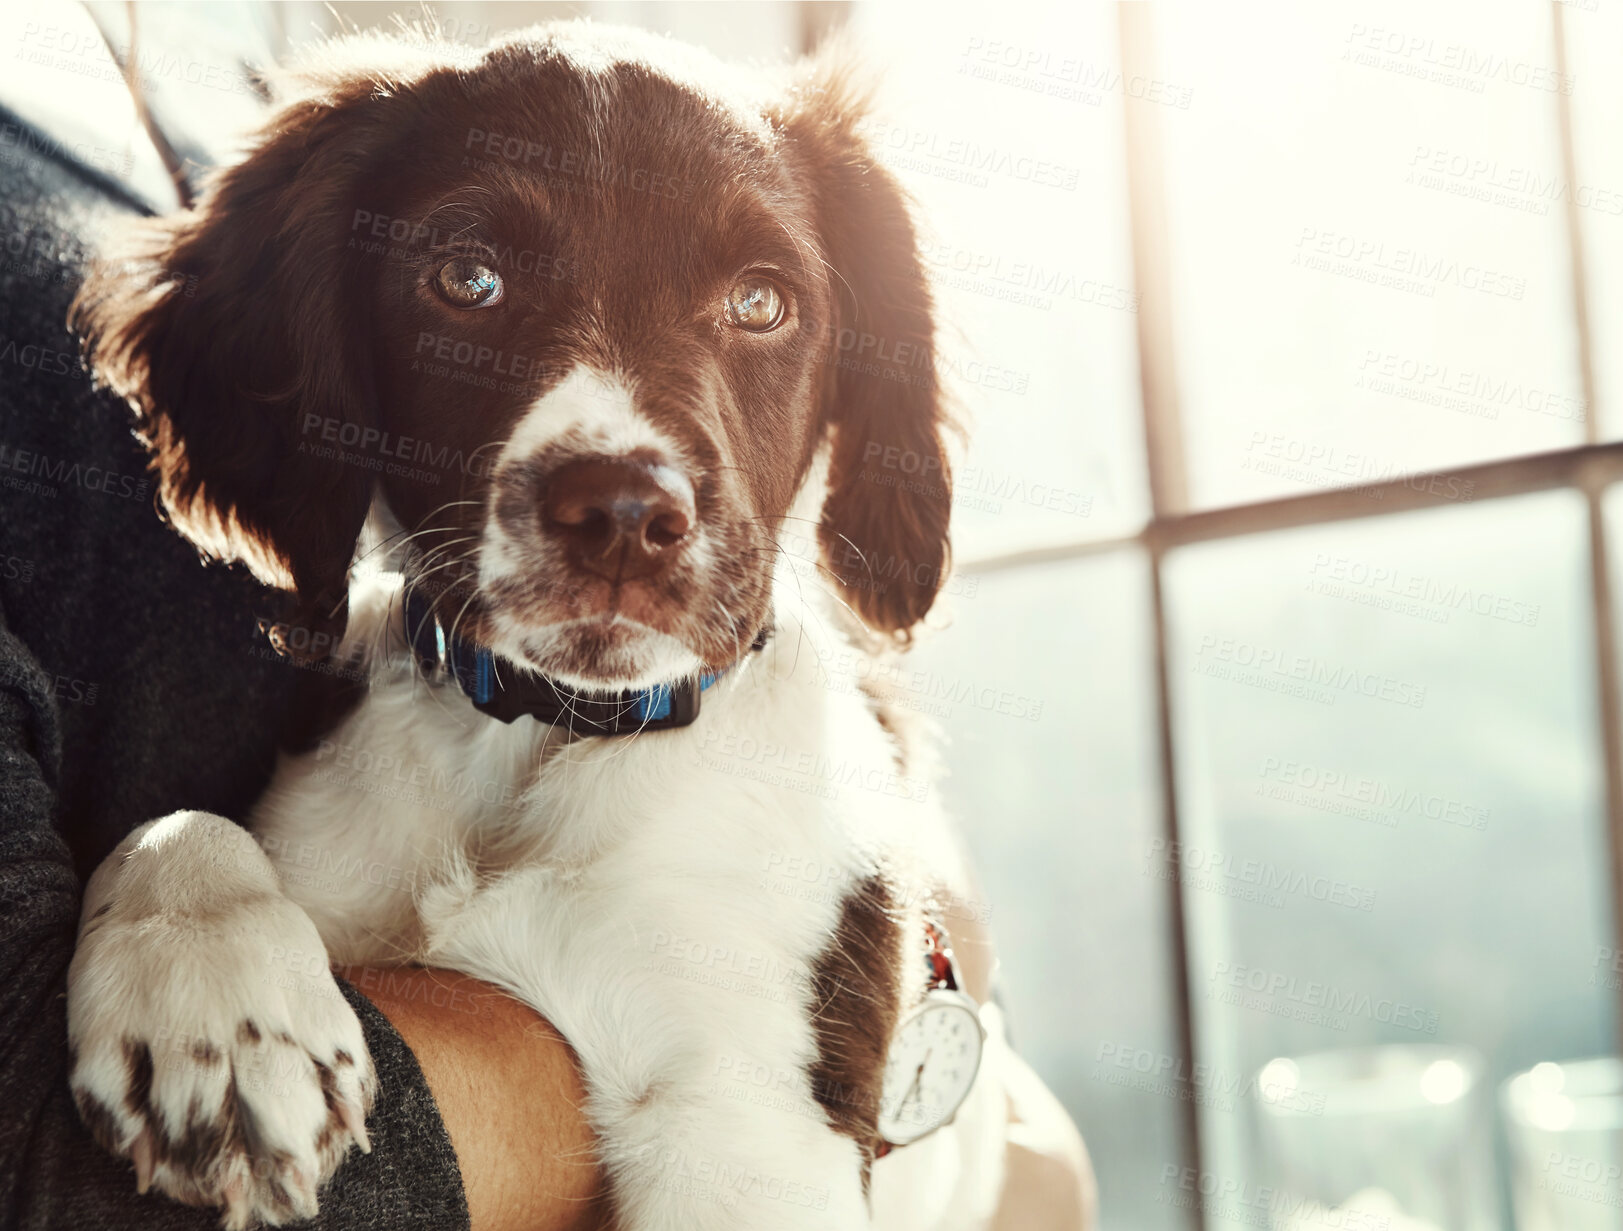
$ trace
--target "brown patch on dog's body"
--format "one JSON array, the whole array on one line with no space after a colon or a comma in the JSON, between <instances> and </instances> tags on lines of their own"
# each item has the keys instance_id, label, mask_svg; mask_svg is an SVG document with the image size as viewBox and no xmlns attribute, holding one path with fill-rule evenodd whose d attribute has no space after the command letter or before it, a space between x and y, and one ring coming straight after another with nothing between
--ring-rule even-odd
<instances>
[{"instance_id":1,"label":"brown patch on dog's body","mask_svg":"<svg viewBox=\"0 0 1623 1231\"><path fill-rule=\"evenodd\" d=\"M818 1042L818 1056L809 1073L813 1096L823 1108L834 1130L855 1140L862 1154L862 1183L867 1192L875 1150L879 1142L878 1119L887 1051L901 1010L901 926L894 909L894 897L888 884L876 875L861 880L842 904L840 918L829 944L813 962L811 976L813 995L812 1021Z\"/></svg>"}]
</instances>

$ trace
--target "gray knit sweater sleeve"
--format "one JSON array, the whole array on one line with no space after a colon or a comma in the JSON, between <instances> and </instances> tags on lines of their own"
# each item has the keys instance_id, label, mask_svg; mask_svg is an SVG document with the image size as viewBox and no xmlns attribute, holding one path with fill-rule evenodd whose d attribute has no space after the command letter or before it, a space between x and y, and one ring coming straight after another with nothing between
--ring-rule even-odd
<instances>
[{"instance_id":1,"label":"gray knit sweater sleeve","mask_svg":"<svg viewBox=\"0 0 1623 1231\"><path fill-rule=\"evenodd\" d=\"M217 1226L219 1215L136 1193L132 1166L102 1153L81 1126L69 1090L64 994L85 875L135 823L187 806L240 816L271 771L276 734L292 695L292 669L265 653L255 619L273 612L278 598L238 571L200 566L194 552L155 515L141 451L130 436L127 411L85 379L64 324L86 243L130 206L64 160L13 141L0 171L0 578L0 1228L199 1230ZM364 998L348 987L380 1076L380 1097L368 1124L373 1152L351 1155L322 1197L322 1215L310 1227L449 1231L469 1224L455 1156L419 1068L398 1035Z\"/></svg>"}]
</instances>

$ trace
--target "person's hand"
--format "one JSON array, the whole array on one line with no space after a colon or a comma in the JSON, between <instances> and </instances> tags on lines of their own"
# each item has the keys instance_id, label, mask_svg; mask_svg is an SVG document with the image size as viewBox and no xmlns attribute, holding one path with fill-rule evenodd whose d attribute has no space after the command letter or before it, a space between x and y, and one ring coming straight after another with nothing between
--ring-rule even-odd
<instances>
[{"instance_id":1,"label":"person's hand","mask_svg":"<svg viewBox=\"0 0 1623 1231\"><path fill-rule=\"evenodd\" d=\"M601 1225L603 1185L592 1133L582 1113L585 1092L573 1051L537 1013L490 985L452 972L399 967L384 971L344 971L391 1022L416 1057L437 1104L461 1168L472 1231L581 1231Z\"/></svg>"}]
</instances>

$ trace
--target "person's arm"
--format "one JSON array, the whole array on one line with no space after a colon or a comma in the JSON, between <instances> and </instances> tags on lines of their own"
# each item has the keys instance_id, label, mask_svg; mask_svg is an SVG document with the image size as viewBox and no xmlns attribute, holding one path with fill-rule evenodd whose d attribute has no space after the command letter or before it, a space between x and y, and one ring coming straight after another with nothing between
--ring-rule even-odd
<instances>
[{"instance_id":1,"label":"person's arm","mask_svg":"<svg viewBox=\"0 0 1623 1231\"><path fill-rule=\"evenodd\" d=\"M603 1225L602 1185L591 1133L580 1110L586 1094L573 1052L552 1027L532 1010L492 986L449 971L411 969L342 969L386 1016L415 1055L432 1092L460 1164L472 1231L581 1231Z\"/></svg>"}]
</instances>

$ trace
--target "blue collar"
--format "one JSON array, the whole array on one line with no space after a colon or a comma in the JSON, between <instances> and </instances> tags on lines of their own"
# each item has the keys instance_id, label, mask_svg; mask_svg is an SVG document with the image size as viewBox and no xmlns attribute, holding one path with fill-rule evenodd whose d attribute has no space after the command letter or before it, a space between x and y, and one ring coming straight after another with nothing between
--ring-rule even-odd
<instances>
[{"instance_id":1,"label":"blue collar","mask_svg":"<svg viewBox=\"0 0 1623 1231\"><path fill-rule=\"evenodd\" d=\"M477 709L508 724L525 715L552 726L561 725L580 735L619 735L682 727L692 723L700 711L700 696L726 674L727 667L670 683L604 695L582 695L575 689L502 660L490 650L448 635L433 611L433 601L414 590L409 592L404 606L405 636L426 675L442 669L452 675ZM768 630L761 631L750 648L758 651L766 644Z\"/></svg>"}]
</instances>

